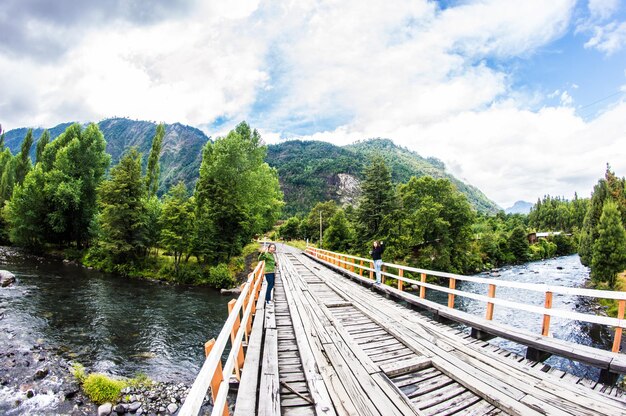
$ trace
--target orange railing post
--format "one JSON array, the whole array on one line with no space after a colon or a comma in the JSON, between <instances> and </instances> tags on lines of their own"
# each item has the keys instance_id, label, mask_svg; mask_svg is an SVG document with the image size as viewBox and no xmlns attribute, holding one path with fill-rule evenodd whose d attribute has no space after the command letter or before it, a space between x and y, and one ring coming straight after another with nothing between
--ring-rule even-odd
<instances>
[{"instance_id":1,"label":"orange railing post","mask_svg":"<svg viewBox=\"0 0 626 416\"><path fill-rule=\"evenodd\" d=\"M615 332L614 341L612 351L616 353L619 352L621 343L622 333L622 327L616 327ZM626 300L618 300L618 314L617 318L623 321L625 312Z\"/></svg>"},{"instance_id":2,"label":"orange railing post","mask_svg":"<svg viewBox=\"0 0 626 416\"><path fill-rule=\"evenodd\" d=\"M363 260L360 260L360 264L361 268L360 266L359 271L360 276L363 276L363 267L364 265Z\"/></svg>"},{"instance_id":3,"label":"orange railing post","mask_svg":"<svg viewBox=\"0 0 626 416\"><path fill-rule=\"evenodd\" d=\"M398 279L398 290L401 291L403 290L403 284L404 282L402 280ZM403 269L398 269L398 273L399 277L403 277Z\"/></svg>"},{"instance_id":4,"label":"orange railing post","mask_svg":"<svg viewBox=\"0 0 626 416\"><path fill-rule=\"evenodd\" d=\"M454 307L454 305L455 295L450 293L449 295L448 293L448 307L453 309ZM456 279L452 278L450 278L449 287L451 289L455 289L456 285Z\"/></svg>"},{"instance_id":5,"label":"orange railing post","mask_svg":"<svg viewBox=\"0 0 626 416\"><path fill-rule=\"evenodd\" d=\"M426 287L422 286L420 286L420 298L424 299L426 296ZM426 275L425 273L421 273L420 276L421 283L426 283Z\"/></svg>"},{"instance_id":6,"label":"orange railing post","mask_svg":"<svg viewBox=\"0 0 626 416\"><path fill-rule=\"evenodd\" d=\"M382 267L381 280L382 284L385 284L386 280L386 276L383 274L382 273L386 273L387 269L387 267L388 266L384 265Z\"/></svg>"},{"instance_id":7,"label":"orange railing post","mask_svg":"<svg viewBox=\"0 0 626 416\"><path fill-rule=\"evenodd\" d=\"M220 384L221 384L224 379L223 376L221 360L220 359L217 366L210 384L213 403L216 400ZM205 356L208 357L216 341L213 339L205 343ZM229 415L228 408L228 404L226 401L222 414L227 416Z\"/></svg>"},{"instance_id":8,"label":"orange railing post","mask_svg":"<svg viewBox=\"0 0 626 416\"><path fill-rule=\"evenodd\" d=\"M374 274L373 270L374 266L373 262L370 262L370 270L371 268L369 275L370 280L374 279L373 278L373 272Z\"/></svg>"},{"instance_id":9,"label":"orange railing post","mask_svg":"<svg viewBox=\"0 0 626 416\"><path fill-rule=\"evenodd\" d=\"M235 371L237 379L240 380L240 370L243 365L244 361L244 355L243 346L241 346L235 357ZM234 325L231 330L231 335L230 337L232 346L235 342L237 333L241 325L240 317L238 312ZM228 303L228 308L229 316L232 311L236 302L235 298ZM246 303L244 300L244 305Z\"/></svg>"},{"instance_id":10,"label":"orange railing post","mask_svg":"<svg viewBox=\"0 0 626 416\"><path fill-rule=\"evenodd\" d=\"M494 305L491 301L487 303L486 318L488 320L492 320L493 318ZM488 297L490 298L494 298L495 296L496 287L494 284L490 284L488 290Z\"/></svg>"},{"instance_id":11,"label":"orange railing post","mask_svg":"<svg viewBox=\"0 0 626 416\"><path fill-rule=\"evenodd\" d=\"M548 336L549 334L550 320L551 316L548 314L544 314L543 318L542 333L543 336ZM548 291L545 295L545 308L547 309L551 309L552 305L552 297L553 293Z\"/></svg>"}]
</instances>

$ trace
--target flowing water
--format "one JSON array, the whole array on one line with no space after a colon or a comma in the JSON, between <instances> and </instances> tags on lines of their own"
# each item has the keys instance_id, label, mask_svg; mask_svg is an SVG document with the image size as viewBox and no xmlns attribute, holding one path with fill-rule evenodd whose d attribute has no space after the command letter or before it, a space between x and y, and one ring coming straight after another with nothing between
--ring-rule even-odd
<instances>
[{"instance_id":1,"label":"flowing water","mask_svg":"<svg viewBox=\"0 0 626 416\"><path fill-rule=\"evenodd\" d=\"M570 287L582 287L589 278L589 269L581 264L578 255L572 255L503 268L496 273L487 273L477 276L501 280L554 285ZM612 345L613 331L603 325L591 324L563 318L551 317L550 334L555 338L569 341L584 345L610 350ZM511 309L495 305L493 321L524 329L535 334L541 334L543 315ZM552 308L594 314L601 309L592 298L554 294ZM497 287L496 298L540 306L544 305L544 293L513 288ZM600 372L595 368L552 355L545 363L562 370L579 376L597 380ZM468 298L456 297L455 308L483 317L487 311L485 303ZM489 342L524 356L527 347L497 337ZM468 282L457 282L457 288L474 293L486 295L487 285ZM447 305L447 294L437 294L432 290L427 298Z\"/></svg>"},{"instance_id":2,"label":"flowing water","mask_svg":"<svg viewBox=\"0 0 626 416\"><path fill-rule=\"evenodd\" d=\"M29 256L9 248L1 248L0 253L0 268L13 272L18 280L12 287L0 289L0 310L4 309L4 317L0 321L0 330L10 334L0 342L10 343L12 348L28 347L42 342L56 349L66 358L80 362L90 370L126 376L143 373L156 380L192 383L204 359L203 343L217 336L227 316L227 302L231 299L210 288L173 286L120 277L91 270L54 259ZM0 345L1 352L10 345Z\"/></svg>"}]
</instances>

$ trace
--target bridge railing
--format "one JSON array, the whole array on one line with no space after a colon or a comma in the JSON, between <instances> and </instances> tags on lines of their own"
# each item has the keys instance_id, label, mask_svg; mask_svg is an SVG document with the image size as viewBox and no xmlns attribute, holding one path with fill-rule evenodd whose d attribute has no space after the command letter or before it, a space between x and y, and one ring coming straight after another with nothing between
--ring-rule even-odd
<instances>
[{"instance_id":1,"label":"bridge railing","mask_svg":"<svg viewBox=\"0 0 626 416\"><path fill-rule=\"evenodd\" d=\"M218 337L209 341L205 345L206 359L192 386L178 416L196 416L200 410L205 397L210 387L214 405L212 416L229 415L227 399L230 378L234 375L239 379L244 362L244 355L243 340L248 340L252 327L252 318L256 310L256 306L264 275L265 263L260 261L253 272L249 274L246 282L241 287L241 292L238 298L230 301L228 305L229 315ZM229 338L231 348L225 363L222 367L222 356L228 344Z\"/></svg>"},{"instance_id":2,"label":"bridge railing","mask_svg":"<svg viewBox=\"0 0 626 416\"><path fill-rule=\"evenodd\" d=\"M453 309L456 296L462 296L486 303L486 314L485 319L492 320L495 304L501 306L542 315L542 336L549 336L551 316L614 327L614 340L611 352L619 352L623 330L626 326L624 318L626 303L626 292L564 287L553 285L516 282L447 273L383 262L381 277L384 283L385 276L397 280L397 289L402 291L405 283L419 286L419 297L425 299L427 289L446 293L448 297L447 307ZM604 299L618 300L618 314L617 318L587 314L566 310L552 308L553 294L573 295ZM374 269L373 260L307 246L306 252L318 259L360 275L368 272L370 280L374 278ZM502 299L496 298L496 291L498 287L505 287L523 289L544 293L544 307ZM456 289L456 281L465 281L486 285L486 295ZM427 276L443 277L449 279L448 287L427 283ZM407 272L420 274L420 280L411 279L403 275ZM389 269L395 269L398 273L390 273Z\"/></svg>"}]
</instances>

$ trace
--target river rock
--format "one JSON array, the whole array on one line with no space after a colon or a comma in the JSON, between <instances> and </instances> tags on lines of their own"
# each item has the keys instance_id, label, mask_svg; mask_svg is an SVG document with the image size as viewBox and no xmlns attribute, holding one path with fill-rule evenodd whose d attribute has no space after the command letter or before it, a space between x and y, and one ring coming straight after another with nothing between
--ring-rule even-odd
<instances>
[{"instance_id":1,"label":"river rock","mask_svg":"<svg viewBox=\"0 0 626 416\"><path fill-rule=\"evenodd\" d=\"M170 414L174 414L178 409L178 406L176 404L172 403L167 406L167 410Z\"/></svg>"},{"instance_id":2,"label":"river rock","mask_svg":"<svg viewBox=\"0 0 626 416\"><path fill-rule=\"evenodd\" d=\"M109 416L112 410L112 404L110 403L104 403L104 404L98 407L98 416Z\"/></svg>"},{"instance_id":3,"label":"river rock","mask_svg":"<svg viewBox=\"0 0 626 416\"><path fill-rule=\"evenodd\" d=\"M132 413L137 411L141 406L142 405L141 402L137 401L132 403L131 403L128 408L128 411Z\"/></svg>"},{"instance_id":4,"label":"river rock","mask_svg":"<svg viewBox=\"0 0 626 416\"><path fill-rule=\"evenodd\" d=\"M4 270L0 270L0 287L6 287L14 283L15 281L15 275L12 273L8 271Z\"/></svg>"},{"instance_id":5,"label":"river rock","mask_svg":"<svg viewBox=\"0 0 626 416\"><path fill-rule=\"evenodd\" d=\"M49 369L48 368L44 368L44 369L37 370L34 377L36 378L34 379L41 379L45 378L48 374L49 373Z\"/></svg>"},{"instance_id":6,"label":"river rock","mask_svg":"<svg viewBox=\"0 0 626 416\"><path fill-rule=\"evenodd\" d=\"M127 408L122 404L118 404L112 409L118 414L123 414L127 412Z\"/></svg>"}]
</instances>

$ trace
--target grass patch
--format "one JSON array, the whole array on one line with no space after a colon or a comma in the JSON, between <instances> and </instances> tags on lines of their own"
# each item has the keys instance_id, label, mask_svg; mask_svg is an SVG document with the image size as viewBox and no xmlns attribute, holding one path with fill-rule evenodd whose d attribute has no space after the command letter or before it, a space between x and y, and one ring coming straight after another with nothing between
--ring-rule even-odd
<instances>
[{"instance_id":1,"label":"grass patch","mask_svg":"<svg viewBox=\"0 0 626 416\"><path fill-rule=\"evenodd\" d=\"M119 397L123 388L127 385L125 381L113 379L103 374L97 373L90 373L85 379L82 385L85 393L92 401L98 404L103 404L103 403L116 401Z\"/></svg>"},{"instance_id":2,"label":"grass patch","mask_svg":"<svg viewBox=\"0 0 626 416\"><path fill-rule=\"evenodd\" d=\"M303 251L306 249L307 245L306 241L302 240L292 240L288 241L284 241L283 243L290 246L294 247ZM315 245L311 244L308 246L315 247Z\"/></svg>"}]
</instances>

